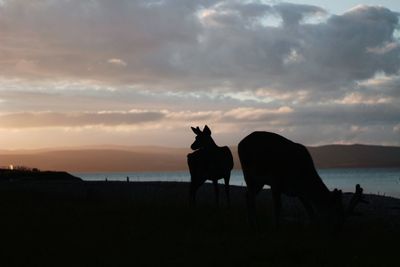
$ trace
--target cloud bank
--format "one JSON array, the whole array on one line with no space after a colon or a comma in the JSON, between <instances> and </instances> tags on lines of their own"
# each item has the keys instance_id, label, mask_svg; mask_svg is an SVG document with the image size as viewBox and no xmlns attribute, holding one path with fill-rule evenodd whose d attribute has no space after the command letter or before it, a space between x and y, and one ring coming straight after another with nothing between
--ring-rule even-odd
<instances>
[{"instance_id":1,"label":"cloud bank","mask_svg":"<svg viewBox=\"0 0 400 267\"><path fill-rule=\"evenodd\" d=\"M329 14L323 7L288 3L268 4L263 1L228 1L211 0L189 1L180 0L122 1L94 0L90 1L68 0L3 0L0 5L0 125L2 129L26 128L104 126L153 124L173 132L177 139L182 139L188 125L195 123L214 123L227 141L236 142L244 132L258 129L278 131L309 144L333 142L363 142L399 145L400 68L399 13L384 7L359 5L341 14ZM320 136L306 133L313 128Z\"/></svg>"},{"instance_id":2,"label":"cloud bank","mask_svg":"<svg viewBox=\"0 0 400 267\"><path fill-rule=\"evenodd\" d=\"M400 45L394 35L398 22L398 13L382 7L358 6L341 15L328 15L321 7L285 3L269 5L258 2L243 3L239 1L115 1L97 0L91 1L65 0L55 1L51 0L37 1L6 0L0 8L1 56L2 75L13 75L22 77L51 78L68 77L94 79L102 82L144 85L169 89L209 89L229 86L231 90L270 88L285 90L311 89L318 90L336 90L351 85L356 81L371 78L377 71L389 75L396 74L400 66ZM268 18L282 21L276 26L265 25ZM318 18L325 16L325 20L308 24L306 19Z\"/></svg>"}]
</instances>

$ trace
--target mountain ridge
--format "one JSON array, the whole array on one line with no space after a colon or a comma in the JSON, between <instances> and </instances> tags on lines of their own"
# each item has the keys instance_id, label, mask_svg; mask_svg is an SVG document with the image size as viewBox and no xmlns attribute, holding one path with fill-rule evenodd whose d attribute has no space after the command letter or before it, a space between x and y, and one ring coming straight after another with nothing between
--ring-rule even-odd
<instances>
[{"instance_id":1,"label":"mountain ridge","mask_svg":"<svg viewBox=\"0 0 400 267\"><path fill-rule=\"evenodd\" d=\"M8 165L33 167L45 170L60 170L72 172L112 172L135 171L170 171L187 170L186 155L192 151L188 148L161 147L155 146L123 146L105 145L103 146L96 146L74 147L50 150L51 149L0 151L0 166L10 166ZM312 157L317 168L381 168L400 167L400 147L392 146L366 145L362 144L346 145L334 145L314 146L307 147ZM236 170L240 168L237 152L237 146L230 146L234 157L235 165Z\"/></svg>"}]
</instances>

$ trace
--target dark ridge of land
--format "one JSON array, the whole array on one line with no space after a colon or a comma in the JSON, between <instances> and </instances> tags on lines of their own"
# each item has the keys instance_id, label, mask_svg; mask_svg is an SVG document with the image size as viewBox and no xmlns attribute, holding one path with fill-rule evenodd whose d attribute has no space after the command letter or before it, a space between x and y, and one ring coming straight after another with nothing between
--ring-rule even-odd
<instances>
[{"instance_id":1,"label":"dark ridge of land","mask_svg":"<svg viewBox=\"0 0 400 267\"><path fill-rule=\"evenodd\" d=\"M77 182L82 181L82 179L74 176L66 172L60 171L41 171L37 169L29 170L20 170L0 169L0 181L57 181L62 181Z\"/></svg>"},{"instance_id":2,"label":"dark ridge of land","mask_svg":"<svg viewBox=\"0 0 400 267\"><path fill-rule=\"evenodd\" d=\"M366 145L356 144L354 145L331 145L316 147L308 147L309 150L314 160L315 164L318 168L400 168L400 147L380 146Z\"/></svg>"},{"instance_id":3,"label":"dark ridge of land","mask_svg":"<svg viewBox=\"0 0 400 267\"><path fill-rule=\"evenodd\" d=\"M50 151L43 150L27 151L4 151L0 152L0 166L7 166L10 164L33 167L45 170L65 170L71 172L113 172L136 171L170 171L187 170L186 154L190 153L190 149L177 148L155 147L144 147L103 146L105 147L91 147L71 149L65 149ZM400 168L400 147L361 145L330 145L318 147L308 147L317 168ZM237 153L237 147L231 147L234 158L236 170L240 168L240 164Z\"/></svg>"},{"instance_id":4,"label":"dark ridge of land","mask_svg":"<svg viewBox=\"0 0 400 267\"><path fill-rule=\"evenodd\" d=\"M211 184L206 184L198 191L198 205L194 210L188 207L188 183L166 182L99 182L35 181L0 182L0 225L1 233L0 266L206 266L398 266L398 242L400 235L400 200L383 196L367 195L368 205L361 205L356 209L365 215L349 218L341 232L335 233L309 223L303 207L296 198L283 197L283 218L281 227L277 229L273 223L271 194L269 190L263 190L257 198L257 211L259 219L259 231L251 230L246 220L245 187L231 186L232 206L226 207L222 185L220 189L222 201L219 208L214 205L214 192ZM345 202L349 200L352 194L346 193Z\"/></svg>"}]
</instances>

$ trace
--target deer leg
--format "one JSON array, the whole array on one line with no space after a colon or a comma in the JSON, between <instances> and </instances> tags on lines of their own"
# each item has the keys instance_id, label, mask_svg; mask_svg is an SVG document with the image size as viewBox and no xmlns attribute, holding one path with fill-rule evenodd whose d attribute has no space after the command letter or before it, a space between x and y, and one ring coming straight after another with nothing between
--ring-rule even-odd
<instances>
[{"instance_id":1,"label":"deer leg","mask_svg":"<svg viewBox=\"0 0 400 267\"><path fill-rule=\"evenodd\" d=\"M216 179L214 179L213 182L215 194L215 199L217 207L219 203L219 195L218 180Z\"/></svg>"},{"instance_id":2,"label":"deer leg","mask_svg":"<svg viewBox=\"0 0 400 267\"><path fill-rule=\"evenodd\" d=\"M229 185L230 175L229 173L224 179L225 185L224 184L225 190L225 191L227 199L227 204L229 208L230 206L230 189Z\"/></svg>"},{"instance_id":3,"label":"deer leg","mask_svg":"<svg viewBox=\"0 0 400 267\"><path fill-rule=\"evenodd\" d=\"M246 193L246 201L248 214L248 218L250 226L255 229L256 227L256 219L255 200L255 194L251 189L250 191L249 187Z\"/></svg>"},{"instance_id":4,"label":"deer leg","mask_svg":"<svg viewBox=\"0 0 400 267\"><path fill-rule=\"evenodd\" d=\"M299 197L300 200L305 208L310 220L313 221L315 220L315 213L313 207L309 201L303 197Z\"/></svg>"},{"instance_id":5,"label":"deer leg","mask_svg":"<svg viewBox=\"0 0 400 267\"><path fill-rule=\"evenodd\" d=\"M250 226L254 229L258 228L257 227L256 212L255 203L255 199L258 192L263 188L263 184L250 184L252 185L247 184L246 201L248 214L248 218Z\"/></svg>"},{"instance_id":6,"label":"deer leg","mask_svg":"<svg viewBox=\"0 0 400 267\"><path fill-rule=\"evenodd\" d=\"M190 206L196 206L196 192L199 186L197 183L191 182L190 184L189 201Z\"/></svg>"},{"instance_id":7,"label":"deer leg","mask_svg":"<svg viewBox=\"0 0 400 267\"><path fill-rule=\"evenodd\" d=\"M276 226L278 229L279 225L279 218L281 210L281 192L277 189L275 187L271 187L272 195L273 196L274 208L275 220Z\"/></svg>"}]
</instances>

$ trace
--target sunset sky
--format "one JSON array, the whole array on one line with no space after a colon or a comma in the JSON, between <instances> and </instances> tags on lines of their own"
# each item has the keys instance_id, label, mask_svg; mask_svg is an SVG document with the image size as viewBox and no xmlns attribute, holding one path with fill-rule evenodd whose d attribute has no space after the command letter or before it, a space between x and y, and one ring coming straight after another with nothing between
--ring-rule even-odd
<instances>
[{"instance_id":1,"label":"sunset sky","mask_svg":"<svg viewBox=\"0 0 400 267\"><path fill-rule=\"evenodd\" d=\"M194 140L190 127L209 125L218 144L236 145L244 136L256 130L272 131L307 145L366 143L384 145L400 145L400 1L301 0L288 2L274 1L261 1L113 0L0 0L0 149L43 148L109 144L128 145L154 145L186 147Z\"/></svg>"}]
</instances>

